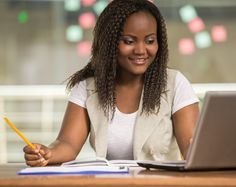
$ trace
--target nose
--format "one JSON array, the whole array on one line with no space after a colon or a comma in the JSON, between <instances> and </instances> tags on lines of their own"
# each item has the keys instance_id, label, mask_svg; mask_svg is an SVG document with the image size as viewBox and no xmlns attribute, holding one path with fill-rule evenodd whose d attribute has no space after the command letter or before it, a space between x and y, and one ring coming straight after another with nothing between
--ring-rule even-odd
<instances>
[{"instance_id":1,"label":"nose","mask_svg":"<svg viewBox=\"0 0 236 187\"><path fill-rule=\"evenodd\" d=\"M146 46L144 42L139 42L137 43L136 44L134 49L134 53L140 55L141 55L146 53Z\"/></svg>"}]
</instances>

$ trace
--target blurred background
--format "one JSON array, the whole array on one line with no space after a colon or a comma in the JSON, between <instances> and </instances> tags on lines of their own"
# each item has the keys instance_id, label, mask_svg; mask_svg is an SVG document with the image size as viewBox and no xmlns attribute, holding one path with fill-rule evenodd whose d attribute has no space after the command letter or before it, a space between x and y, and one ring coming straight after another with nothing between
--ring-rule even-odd
<instances>
[{"instance_id":1,"label":"blurred background","mask_svg":"<svg viewBox=\"0 0 236 187\"><path fill-rule=\"evenodd\" d=\"M67 93L65 87L67 78L85 65L90 57L90 53L93 28L97 18L101 12L109 2L109 0L0 0L0 115L6 114L11 121L33 142L48 144L55 139L60 128L67 101ZM209 90L236 90L235 62L236 56L235 50L236 46L236 0L152 0L156 4L165 18L167 26L170 54L169 67L179 69L190 81L202 102L205 92ZM24 142L0 119L0 163L15 162L22 162ZM87 143L79 157L95 156L93 152Z\"/></svg>"}]
</instances>

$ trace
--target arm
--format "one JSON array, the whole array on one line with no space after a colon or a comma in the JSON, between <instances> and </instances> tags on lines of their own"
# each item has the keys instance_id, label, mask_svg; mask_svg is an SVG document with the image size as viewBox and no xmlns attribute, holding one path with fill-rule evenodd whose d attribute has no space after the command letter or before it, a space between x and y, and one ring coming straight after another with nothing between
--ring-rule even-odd
<instances>
[{"instance_id":1,"label":"arm","mask_svg":"<svg viewBox=\"0 0 236 187\"><path fill-rule=\"evenodd\" d=\"M174 113L172 117L173 118L174 130L175 135L179 146L184 159L186 158L187 151L189 146L190 145L194 130L197 119L199 115L199 108L198 103L194 103L183 108Z\"/></svg>"},{"instance_id":2,"label":"arm","mask_svg":"<svg viewBox=\"0 0 236 187\"><path fill-rule=\"evenodd\" d=\"M67 108L62 125L60 132L56 140L56 141L49 145L50 150L51 149L52 153L52 157L49 161L50 164L61 162L63 162L75 159L77 155L80 151L88 136L89 132L89 118L86 109L70 102L69 101Z\"/></svg>"},{"instance_id":3,"label":"arm","mask_svg":"<svg viewBox=\"0 0 236 187\"><path fill-rule=\"evenodd\" d=\"M39 144L35 144L38 149L36 151L32 150L27 146L24 148L26 163L31 166L44 166L48 164L56 164L64 162L75 159L77 155L80 151L82 147L86 140L90 130L89 127L89 118L86 109L70 102L69 102L66 110L61 129L59 134L56 140L51 144L47 147ZM40 158L37 154L38 152L42 155L44 159Z\"/></svg>"}]
</instances>

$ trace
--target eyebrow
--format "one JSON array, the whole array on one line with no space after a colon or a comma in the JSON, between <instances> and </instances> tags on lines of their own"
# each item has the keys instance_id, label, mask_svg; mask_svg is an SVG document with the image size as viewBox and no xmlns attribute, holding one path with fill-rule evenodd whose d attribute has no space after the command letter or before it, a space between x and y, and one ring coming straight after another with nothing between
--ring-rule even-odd
<instances>
[{"instance_id":1,"label":"eyebrow","mask_svg":"<svg viewBox=\"0 0 236 187\"><path fill-rule=\"evenodd\" d=\"M138 38L134 35L130 34L124 34L120 36L123 37L129 37ZM148 34L148 35L144 37L148 37L153 35L156 36L156 34L154 33L150 33L152 34Z\"/></svg>"}]
</instances>

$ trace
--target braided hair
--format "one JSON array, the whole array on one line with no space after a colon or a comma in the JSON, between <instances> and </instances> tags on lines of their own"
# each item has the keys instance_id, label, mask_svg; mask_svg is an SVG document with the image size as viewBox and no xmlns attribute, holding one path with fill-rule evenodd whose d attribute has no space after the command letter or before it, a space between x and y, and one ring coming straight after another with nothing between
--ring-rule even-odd
<instances>
[{"instance_id":1,"label":"braided hair","mask_svg":"<svg viewBox=\"0 0 236 187\"><path fill-rule=\"evenodd\" d=\"M114 115L115 107L115 82L117 67L118 46L125 22L131 14L142 11L151 14L156 19L157 25L157 29L158 51L154 60L150 65L144 75L144 86L142 111L148 114L152 113L156 113L159 111L161 94L165 92L167 83L167 73L168 51L167 34L165 21L159 10L154 4L147 0L113 0L104 10L99 17L94 28L94 37L92 47L92 55L88 64L81 70L80 70L71 76L67 85L67 88L71 89L76 84L89 77L94 77L95 81L96 90L98 94L99 103L107 116L111 110Z\"/></svg>"}]
</instances>

